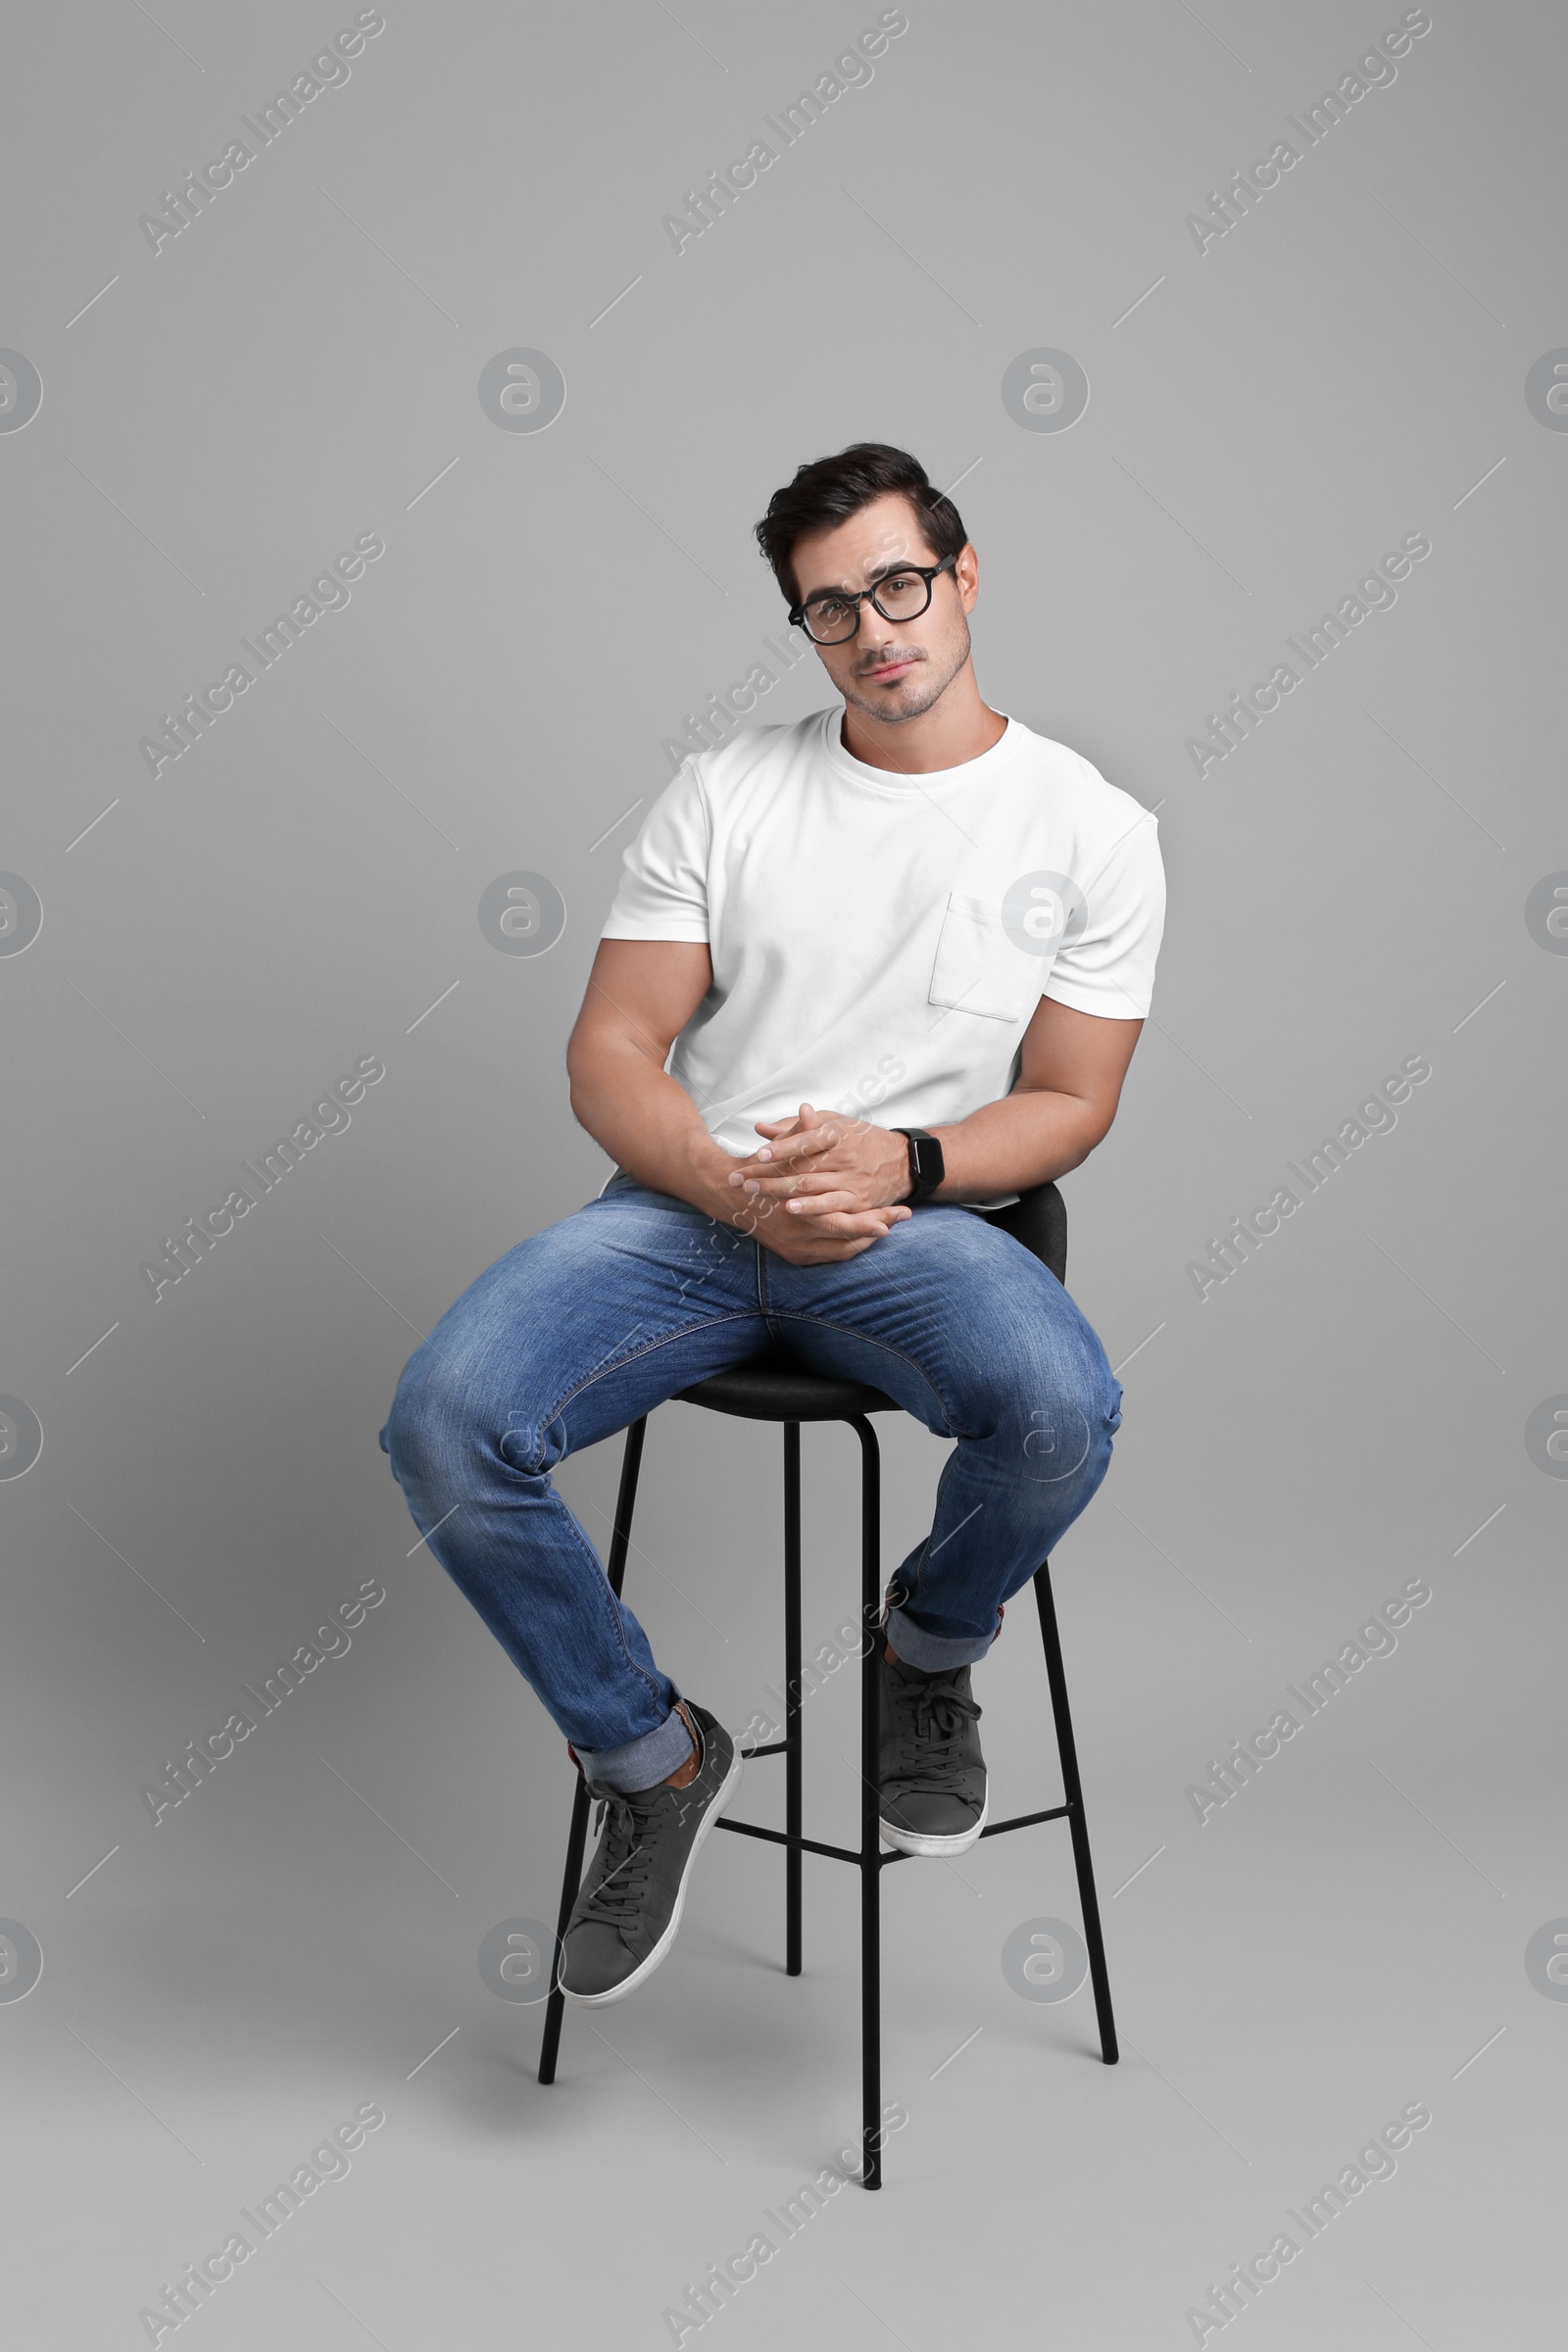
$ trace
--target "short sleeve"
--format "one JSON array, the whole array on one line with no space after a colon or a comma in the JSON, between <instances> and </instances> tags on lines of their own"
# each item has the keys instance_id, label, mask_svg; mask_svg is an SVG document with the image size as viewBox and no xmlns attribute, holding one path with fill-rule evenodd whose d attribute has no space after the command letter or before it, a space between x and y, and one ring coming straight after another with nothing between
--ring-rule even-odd
<instances>
[{"instance_id":1,"label":"short sleeve","mask_svg":"<svg viewBox=\"0 0 1568 2352\"><path fill-rule=\"evenodd\" d=\"M710 939L708 878L710 839L710 815L696 759L690 759L656 800L637 835L623 853L620 882L601 936L608 939L706 942Z\"/></svg>"},{"instance_id":2,"label":"short sleeve","mask_svg":"<svg viewBox=\"0 0 1568 2352\"><path fill-rule=\"evenodd\" d=\"M1088 917L1082 933L1059 950L1042 993L1070 1008L1105 1018L1146 1018L1151 1007L1155 964L1163 931L1165 885L1154 815L1140 810L1112 841L1094 875L1083 882Z\"/></svg>"}]
</instances>

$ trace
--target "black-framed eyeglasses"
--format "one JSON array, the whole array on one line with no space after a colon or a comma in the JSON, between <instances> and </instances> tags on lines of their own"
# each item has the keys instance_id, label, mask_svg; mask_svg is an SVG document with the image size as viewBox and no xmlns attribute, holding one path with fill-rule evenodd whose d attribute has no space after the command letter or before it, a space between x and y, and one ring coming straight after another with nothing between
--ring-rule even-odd
<instances>
[{"instance_id":1,"label":"black-framed eyeglasses","mask_svg":"<svg viewBox=\"0 0 1568 2352\"><path fill-rule=\"evenodd\" d=\"M956 558L951 554L934 565L900 564L862 592L823 591L790 609L789 621L804 628L818 645L848 642L858 634L861 604L868 601L885 621L904 622L921 616L931 604L934 578L954 567Z\"/></svg>"}]
</instances>

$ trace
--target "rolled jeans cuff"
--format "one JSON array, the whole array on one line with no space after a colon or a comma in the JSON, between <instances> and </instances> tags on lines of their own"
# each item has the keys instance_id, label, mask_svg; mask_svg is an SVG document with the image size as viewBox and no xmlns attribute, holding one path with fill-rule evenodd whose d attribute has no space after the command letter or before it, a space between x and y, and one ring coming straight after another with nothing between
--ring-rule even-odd
<instances>
[{"instance_id":1,"label":"rolled jeans cuff","mask_svg":"<svg viewBox=\"0 0 1568 2352\"><path fill-rule=\"evenodd\" d=\"M996 1631L984 1638L951 1638L931 1635L912 1622L901 1607L890 1603L885 1620L885 1637L900 1660L925 1672L938 1672L978 1661L986 1655L998 1636Z\"/></svg>"},{"instance_id":2,"label":"rolled jeans cuff","mask_svg":"<svg viewBox=\"0 0 1568 2352\"><path fill-rule=\"evenodd\" d=\"M673 1707L662 1723L650 1732L608 1751L589 1751L573 1744L572 1750L587 1779L619 1790L638 1791L652 1788L674 1772L692 1755L694 1744L683 1716Z\"/></svg>"}]
</instances>

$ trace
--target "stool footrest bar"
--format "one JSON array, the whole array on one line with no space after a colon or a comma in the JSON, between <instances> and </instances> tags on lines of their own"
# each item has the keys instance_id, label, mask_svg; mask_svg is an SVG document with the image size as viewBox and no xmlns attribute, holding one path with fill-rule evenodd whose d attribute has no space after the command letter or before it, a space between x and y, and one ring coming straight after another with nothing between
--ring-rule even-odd
<instances>
[{"instance_id":1,"label":"stool footrest bar","mask_svg":"<svg viewBox=\"0 0 1568 2352\"><path fill-rule=\"evenodd\" d=\"M983 1838L1040 1823L1069 1817L1073 1810L1072 1804L1068 1803L1057 1807L1014 1817L986 1827L980 1834Z\"/></svg>"},{"instance_id":2,"label":"stool footrest bar","mask_svg":"<svg viewBox=\"0 0 1568 2352\"><path fill-rule=\"evenodd\" d=\"M801 1851L807 1851L859 1865L863 1859L858 1852L803 1837L797 1838L757 1825L731 1819L726 1816L719 1818L715 1825L718 1829L749 1836Z\"/></svg>"}]
</instances>

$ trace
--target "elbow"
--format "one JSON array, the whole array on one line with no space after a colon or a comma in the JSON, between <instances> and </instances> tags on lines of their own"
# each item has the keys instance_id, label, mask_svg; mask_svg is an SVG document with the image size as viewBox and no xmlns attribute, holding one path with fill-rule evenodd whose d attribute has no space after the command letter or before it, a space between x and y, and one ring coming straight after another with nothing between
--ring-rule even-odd
<instances>
[{"instance_id":1,"label":"elbow","mask_svg":"<svg viewBox=\"0 0 1568 2352\"><path fill-rule=\"evenodd\" d=\"M1084 1116L1076 1123L1070 1156L1065 1161L1060 1173L1067 1173L1083 1164L1109 1131L1114 1119L1114 1107L1107 1111L1097 1105L1086 1105Z\"/></svg>"},{"instance_id":2,"label":"elbow","mask_svg":"<svg viewBox=\"0 0 1568 2352\"><path fill-rule=\"evenodd\" d=\"M580 1022L569 1037L564 1057L570 1107L576 1122L599 1141L603 1120L625 1090L628 1076L625 1054L615 1039Z\"/></svg>"},{"instance_id":3,"label":"elbow","mask_svg":"<svg viewBox=\"0 0 1568 2352\"><path fill-rule=\"evenodd\" d=\"M566 1056L569 1106L573 1117L579 1126L588 1128L592 1090L583 1056L568 1046Z\"/></svg>"},{"instance_id":4,"label":"elbow","mask_svg":"<svg viewBox=\"0 0 1568 2352\"><path fill-rule=\"evenodd\" d=\"M580 1117L580 1102L590 1083L590 1074L593 1057L579 1020L567 1040L564 1058L573 1112Z\"/></svg>"},{"instance_id":5,"label":"elbow","mask_svg":"<svg viewBox=\"0 0 1568 2352\"><path fill-rule=\"evenodd\" d=\"M567 1056L568 1100L571 1112L578 1125L592 1132L591 1123L595 1094L588 1071L580 1061L575 1063Z\"/></svg>"}]
</instances>

